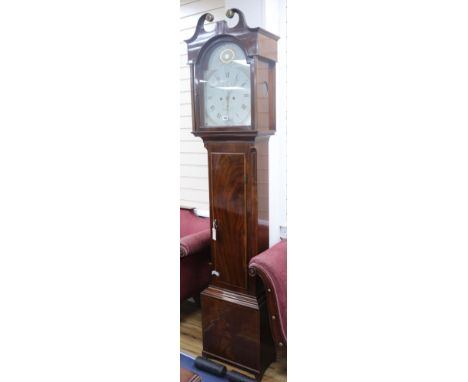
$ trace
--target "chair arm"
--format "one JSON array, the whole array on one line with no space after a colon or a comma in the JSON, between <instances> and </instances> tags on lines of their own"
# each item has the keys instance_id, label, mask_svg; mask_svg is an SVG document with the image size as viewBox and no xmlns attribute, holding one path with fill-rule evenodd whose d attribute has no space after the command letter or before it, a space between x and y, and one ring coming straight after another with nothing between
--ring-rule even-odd
<instances>
[{"instance_id":1,"label":"chair arm","mask_svg":"<svg viewBox=\"0 0 468 382\"><path fill-rule=\"evenodd\" d=\"M195 253L202 251L207 248L210 248L211 233L210 229L206 229L183 237L180 240L180 256L181 258L189 255Z\"/></svg>"},{"instance_id":2,"label":"chair arm","mask_svg":"<svg viewBox=\"0 0 468 382\"><path fill-rule=\"evenodd\" d=\"M254 268L259 271L268 275L271 280L271 282L279 286L286 288L287 278L287 240L280 242L269 249L259 254L251 259L249 266Z\"/></svg>"},{"instance_id":3,"label":"chair arm","mask_svg":"<svg viewBox=\"0 0 468 382\"><path fill-rule=\"evenodd\" d=\"M249 264L249 273L252 275L258 275L264 283L266 290L268 307L272 332L275 342L281 346L285 346L287 339L287 241L282 241L271 248L252 258Z\"/></svg>"}]
</instances>

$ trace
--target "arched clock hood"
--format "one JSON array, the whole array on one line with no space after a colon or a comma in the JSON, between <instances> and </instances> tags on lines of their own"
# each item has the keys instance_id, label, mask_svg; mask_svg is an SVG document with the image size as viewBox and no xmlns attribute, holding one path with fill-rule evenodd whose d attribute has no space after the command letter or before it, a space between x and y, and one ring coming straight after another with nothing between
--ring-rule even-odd
<instances>
[{"instance_id":1,"label":"arched clock hood","mask_svg":"<svg viewBox=\"0 0 468 382\"><path fill-rule=\"evenodd\" d=\"M192 117L192 133L206 140L232 139L241 140L250 139L260 136L272 135L276 129L275 102L276 76L275 67L277 59L277 42L279 37L261 28L251 28L246 23L244 15L240 10L234 8L227 11L226 15L231 18L238 14L238 22L234 27L230 28L225 20L217 21L213 30L207 31L204 26L205 21L214 21L213 16L209 13L203 14L198 20L194 35L190 39L186 40L191 79ZM204 120L207 106L204 97L206 79L203 76L203 68L212 47L223 42L232 42L236 44L245 52L246 60L249 65L250 89L249 108L251 112L251 117L246 124L227 126L223 124L208 127Z\"/></svg>"}]
</instances>

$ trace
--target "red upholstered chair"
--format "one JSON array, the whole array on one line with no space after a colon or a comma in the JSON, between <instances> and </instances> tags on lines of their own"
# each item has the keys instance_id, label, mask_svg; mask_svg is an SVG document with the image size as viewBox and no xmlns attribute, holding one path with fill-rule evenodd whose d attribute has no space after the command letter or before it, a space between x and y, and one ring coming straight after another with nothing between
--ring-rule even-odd
<instances>
[{"instance_id":1,"label":"red upholstered chair","mask_svg":"<svg viewBox=\"0 0 468 382\"><path fill-rule=\"evenodd\" d=\"M207 287L210 279L210 244L211 236L209 219L197 216L192 210L180 208L180 302L191 297L198 299L200 292Z\"/></svg>"},{"instance_id":2,"label":"red upholstered chair","mask_svg":"<svg viewBox=\"0 0 468 382\"><path fill-rule=\"evenodd\" d=\"M257 275L261 278L265 287L267 300L267 305L272 335L276 346L279 351L285 351L287 343L287 241L283 240L269 249L252 258L249 264L249 272L252 276Z\"/></svg>"}]
</instances>

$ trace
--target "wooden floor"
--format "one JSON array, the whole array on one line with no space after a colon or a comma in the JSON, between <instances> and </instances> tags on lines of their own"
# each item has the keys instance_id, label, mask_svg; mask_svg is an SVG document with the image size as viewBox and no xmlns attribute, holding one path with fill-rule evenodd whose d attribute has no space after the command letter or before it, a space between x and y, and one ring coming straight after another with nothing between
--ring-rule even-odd
<instances>
[{"instance_id":1,"label":"wooden floor","mask_svg":"<svg viewBox=\"0 0 468 382\"><path fill-rule=\"evenodd\" d=\"M201 311L195 303L188 301L184 301L180 307L180 347L182 352L195 356L200 356L202 352L201 319ZM280 358L267 369L261 382L285 382L287 379L286 358ZM246 373L240 370L236 369L229 365L226 365L229 370L233 369L236 370Z\"/></svg>"}]
</instances>

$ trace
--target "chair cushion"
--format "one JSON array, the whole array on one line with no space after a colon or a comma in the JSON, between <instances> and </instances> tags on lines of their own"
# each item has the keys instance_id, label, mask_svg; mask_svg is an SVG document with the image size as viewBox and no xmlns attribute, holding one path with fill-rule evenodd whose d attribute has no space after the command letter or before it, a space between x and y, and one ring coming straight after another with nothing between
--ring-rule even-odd
<instances>
[{"instance_id":1,"label":"chair cushion","mask_svg":"<svg viewBox=\"0 0 468 382\"><path fill-rule=\"evenodd\" d=\"M210 222L209 218L205 218L197 216L191 209L186 209L180 208L180 238L196 232L210 228Z\"/></svg>"},{"instance_id":2,"label":"chair cushion","mask_svg":"<svg viewBox=\"0 0 468 382\"><path fill-rule=\"evenodd\" d=\"M211 235L210 229L206 229L201 231L185 236L180 239L180 256L184 257L194 253L200 252L207 249L210 245Z\"/></svg>"},{"instance_id":3,"label":"chair cushion","mask_svg":"<svg viewBox=\"0 0 468 382\"><path fill-rule=\"evenodd\" d=\"M196 296L204 289L208 286L210 279L210 245L211 239L210 222L209 218L203 218L196 215L193 210L180 208L180 301L184 300L190 297Z\"/></svg>"}]
</instances>

